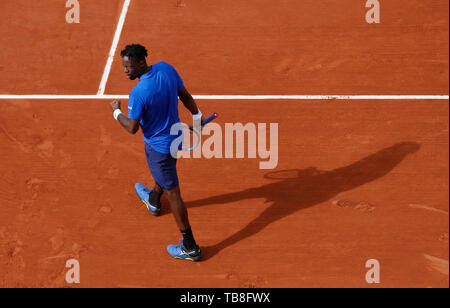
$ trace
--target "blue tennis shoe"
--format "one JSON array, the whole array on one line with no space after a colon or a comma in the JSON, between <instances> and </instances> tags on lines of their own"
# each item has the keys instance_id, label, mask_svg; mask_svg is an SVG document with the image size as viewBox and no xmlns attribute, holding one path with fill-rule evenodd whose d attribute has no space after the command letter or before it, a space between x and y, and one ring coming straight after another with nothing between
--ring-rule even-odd
<instances>
[{"instance_id":1,"label":"blue tennis shoe","mask_svg":"<svg viewBox=\"0 0 450 308\"><path fill-rule=\"evenodd\" d=\"M201 251L199 247L197 246L193 249L192 250L188 250L184 247L182 239L180 245L170 245L167 247L167 251L168 251L170 255L176 259L186 260L193 261L200 261L202 257Z\"/></svg>"},{"instance_id":2,"label":"blue tennis shoe","mask_svg":"<svg viewBox=\"0 0 450 308\"><path fill-rule=\"evenodd\" d=\"M138 182L135 186L135 190L137 194L140 199L145 205L150 213L155 216L159 216L161 213L161 204L159 201L155 204L150 204L149 198L151 193L153 192L153 189L149 189L144 185Z\"/></svg>"}]
</instances>

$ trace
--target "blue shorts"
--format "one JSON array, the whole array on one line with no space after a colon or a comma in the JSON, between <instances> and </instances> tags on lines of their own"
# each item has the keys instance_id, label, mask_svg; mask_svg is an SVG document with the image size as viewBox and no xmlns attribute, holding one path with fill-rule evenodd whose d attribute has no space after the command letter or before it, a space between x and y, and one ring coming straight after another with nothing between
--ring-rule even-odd
<instances>
[{"instance_id":1,"label":"blue shorts","mask_svg":"<svg viewBox=\"0 0 450 308\"><path fill-rule=\"evenodd\" d=\"M145 151L149 168L156 184L163 189L172 189L179 186L178 177L176 167L177 159L173 158L171 154L164 154L159 152L155 150L147 143L145 143Z\"/></svg>"}]
</instances>

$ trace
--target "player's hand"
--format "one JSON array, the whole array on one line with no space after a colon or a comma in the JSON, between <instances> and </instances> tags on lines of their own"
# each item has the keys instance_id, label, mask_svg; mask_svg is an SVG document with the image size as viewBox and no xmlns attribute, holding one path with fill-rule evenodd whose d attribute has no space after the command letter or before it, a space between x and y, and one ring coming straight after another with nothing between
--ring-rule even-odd
<instances>
[{"instance_id":1,"label":"player's hand","mask_svg":"<svg viewBox=\"0 0 450 308\"><path fill-rule=\"evenodd\" d=\"M115 100L111 102L110 105L111 109L114 111L118 109L121 109L121 101L119 100Z\"/></svg>"}]
</instances>

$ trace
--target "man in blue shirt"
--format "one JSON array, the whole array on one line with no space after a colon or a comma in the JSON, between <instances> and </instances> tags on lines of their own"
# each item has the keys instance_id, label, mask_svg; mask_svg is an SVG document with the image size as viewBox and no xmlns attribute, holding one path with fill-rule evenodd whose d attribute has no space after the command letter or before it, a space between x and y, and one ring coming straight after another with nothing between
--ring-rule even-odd
<instances>
[{"instance_id":1,"label":"man in blue shirt","mask_svg":"<svg viewBox=\"0 0 450 308\"><path fill-rule=\"evenodd\" d=\"M178 97L193 116L195 122L202 120L202 115L191 95L184 86L183 81L174 68L166 63L160 62L148 67L146 60L148 54L146 48L140 45L129 45L121 52L122 62L125 73L131 81L139 78L139 82L130 93L128 105L128 118L122 113L120 101L113 101L110 105L114 112L114 117L130 134L136 134L140 127L143 133L145 144L145 151L149 167L155 182L155 187L149 190L143 184L137 183L135 187L136 192L151 214L159 217L161 209L160 199L163 193L167 197L177 224L183 236L182 245L170 245L166 248L172 256L178 259L197 261L201 260L201 250L195 241L189 221L186 207L181 197L176 167L177 160L170 154L170 145L177 135L171 135L170 130L173 125L180 122L178 111Z\"/></svg>"}]
</instances>

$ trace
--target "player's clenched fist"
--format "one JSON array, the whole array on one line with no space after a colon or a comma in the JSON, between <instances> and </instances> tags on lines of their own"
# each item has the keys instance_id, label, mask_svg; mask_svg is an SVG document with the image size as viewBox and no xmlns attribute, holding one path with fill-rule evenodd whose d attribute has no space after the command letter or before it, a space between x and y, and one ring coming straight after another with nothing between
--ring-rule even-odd
<instances>
[{"instance_id":1,"label":"player's clenched fist","mask_svg":"<svg viewBox=\"0 0 450 308\"><path fill-rule=\"evenodd\" d=\"M115 100L110 103L110 107L111 107L113 111L119 109L120 111L121 107L121 103L120 100Z\"/></svg>"}]
</instances>

